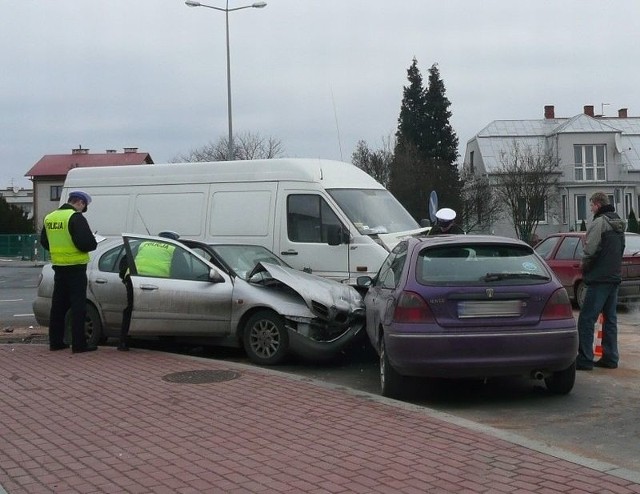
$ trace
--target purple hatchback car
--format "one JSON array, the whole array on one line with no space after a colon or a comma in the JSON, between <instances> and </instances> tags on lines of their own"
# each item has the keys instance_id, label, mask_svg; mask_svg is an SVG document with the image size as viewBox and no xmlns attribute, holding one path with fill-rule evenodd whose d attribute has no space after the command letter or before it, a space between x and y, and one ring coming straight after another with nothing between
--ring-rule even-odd
<instances>
[{"instance_id":1,"label":"purple hatchback car","mask_svg":"<svg viewBox=\"0 0 640 494\"><path fill-rule=\"evenodd\" d=\"M396 246L386 259L375 278L359 277L358 285L369 287L365 298L367 333L380 358L381 393L386 396L402 395L406 376L457 378L485 378L499 376L520 376L544 380L549 391L558 394L568 394L573 387L575 379L575 360L578 344L576 324L567 292L545 263L530 246L521 241L503 237L472 235L445 235L439 236L407 239Z\"/></svg>"}]
</instances>

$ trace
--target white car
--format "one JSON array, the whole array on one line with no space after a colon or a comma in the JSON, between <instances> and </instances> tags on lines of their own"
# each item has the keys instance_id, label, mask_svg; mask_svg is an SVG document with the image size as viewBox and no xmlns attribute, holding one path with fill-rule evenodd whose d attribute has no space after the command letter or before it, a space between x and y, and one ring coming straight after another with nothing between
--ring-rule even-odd
<instances>
[{"instance_id":1,"label":"white car","mask_svg":"<svg viewBox=\"0 0 640 494\"><path fill-rule=\"evenodd\" d=\"M86 331L89 346L102 343L109 337L118 337L126 301L126 291L119 275L120 260L128 253L127 260L133 259L139 243L150 240L175 247L170 277L166 278L138 275L134 262L128 262L134 293L134 304L129 334L131 338L174 337L186 342L239 347L243 347L252 361L265 365L278 364L291 352L309 359L323 359L338 354L364 327L364 308L362 297L353 287L290 268L274 254L262 246L209 244L188 240L126 234L121 238L102 239L91 256L87 271L88 277ZM37 323L48 327L53 285L53 269L49 264L44 266L33 307Z\"/></svg>"}]
</instances>

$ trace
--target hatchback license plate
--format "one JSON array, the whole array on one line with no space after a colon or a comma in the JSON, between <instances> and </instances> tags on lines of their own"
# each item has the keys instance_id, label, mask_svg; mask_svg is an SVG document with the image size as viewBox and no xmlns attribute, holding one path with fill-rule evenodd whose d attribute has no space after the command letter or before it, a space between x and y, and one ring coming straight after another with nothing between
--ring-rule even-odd
<instances>
[{"instance_id":1,"label":"hatchback license plate","mask_svg":"<svg viewBox=\"0 0 640 494\"><path fill-rule=\"evenodd\" d=\"M518 300L494 300L492 301L464 301L458 303L458 318L478 318L501 317L516 317L521 316L522 310L522 301Z\"/></svg>"}]
</instances>

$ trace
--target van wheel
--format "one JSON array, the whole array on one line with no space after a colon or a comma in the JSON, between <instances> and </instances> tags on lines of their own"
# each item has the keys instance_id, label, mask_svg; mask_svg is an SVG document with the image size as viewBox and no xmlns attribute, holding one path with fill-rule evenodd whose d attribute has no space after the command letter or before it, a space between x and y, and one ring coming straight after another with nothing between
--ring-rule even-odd
<instances>
[{"instance_id":1,"label":"van wheel","mask_svg":"<svg viewBox=\"0 0 640 494\"><path fill-rule=\"evenodd\" d=\"M243 342L245 350L250 360L255 363L261 365L274 365L280 363L285 357L288 351L289 344L287 331L285 327L283 318L279 315L271 311L264 310L256 313L247 321L243 334Z\"/></svg>"},{"instance_id":2,"label":"van wheel","mask_svg":"<svg viewBox=\"0 0 640 494\"><path fill-rule=\"evenodd\" d=\"M575 295L577 307L581 309L583 307L584 301L586 295L587 287L585 283L583 282L579 282L575 290Z\"/></svg>"},{"instance_id":3,"label":"van wheel","mask_svg":"<svg viewBox=\"0 0 640 494\"><path fill-rule=\"evenodd\" d=\"M569 368L564 370L555 372L549 377L545 378L545 383L549 391L554 394L562 394L560 395L568 394L572 389L574 387L576 371L576 365L574 361Z\"/></svg>"},{"instance_id":4,"label":"van wheel","mask_svg":"<svg viewBox=\"0 0 640 494\"><path fill-rule=\"evenodd\" d=\"M384 340L384 336L381 336L380 343L379 362L380 360L380 376L381 394L386 397L395 398L403 397L404 392L404 387L403 378L392 366L389 361L387 354Z\"/></svg>"},{"instance_id":5,"label":"van wheel","mask_svg":"<svg viewBox=\"0 0 640 494\"><path fill-rule=\"evenodd\" d=\"M98 312L93 305L87 304L86 308L85 323L85 335L88 347L94 347L103 342L102 329L102 323ZM71 345L72 341L71 318L71 311L69 310L65 316L65 334L64 339L65 343Z\"/></svg>"}]
</instances>

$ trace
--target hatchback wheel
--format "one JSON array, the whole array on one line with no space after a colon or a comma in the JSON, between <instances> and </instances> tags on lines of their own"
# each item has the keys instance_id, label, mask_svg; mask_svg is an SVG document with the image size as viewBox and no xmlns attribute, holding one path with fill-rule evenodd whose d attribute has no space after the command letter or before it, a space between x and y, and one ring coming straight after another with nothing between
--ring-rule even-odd
<instances>
[{"instance_id":1,"label":"hatchback wheel","mask_svg":"<svg viewBox=\"0 0 640 494\"><path fill-rule=\"evenodd\" d=\"M381 394L386 397L396 398L401 396L403 392L403 378L392 366L389 361L387 354L384 339L382 335L380 343L380 351L379 355Z\"/></svg>"},{"instance_id":2,"label":"hatchback wheel","mask_svg":"<svg viewBox=\"0 0 640 494\"><path fill-rule=\"evenodd\" d=\"M279 315L270 311L259 311L248 320L243 333L243 342L246 353L252 362L262 365L274 365L280 363L285 357L288 351L289 344L287 331L284 324L283 318Z\"/></svg>"},{"instance_id":3,"label":"hatchback wheel","mask_svg":"<svg viewBox=\"0 0 640 494\"><path fill-rule=\"evenodd\" d=\"M571 366L564 370L555 372L549 377L545 378L545 383L549 392L556 394L568 394L572 389L574 387L576 371L576 365L574 361Z\"/></svg>"}]
</instances>

